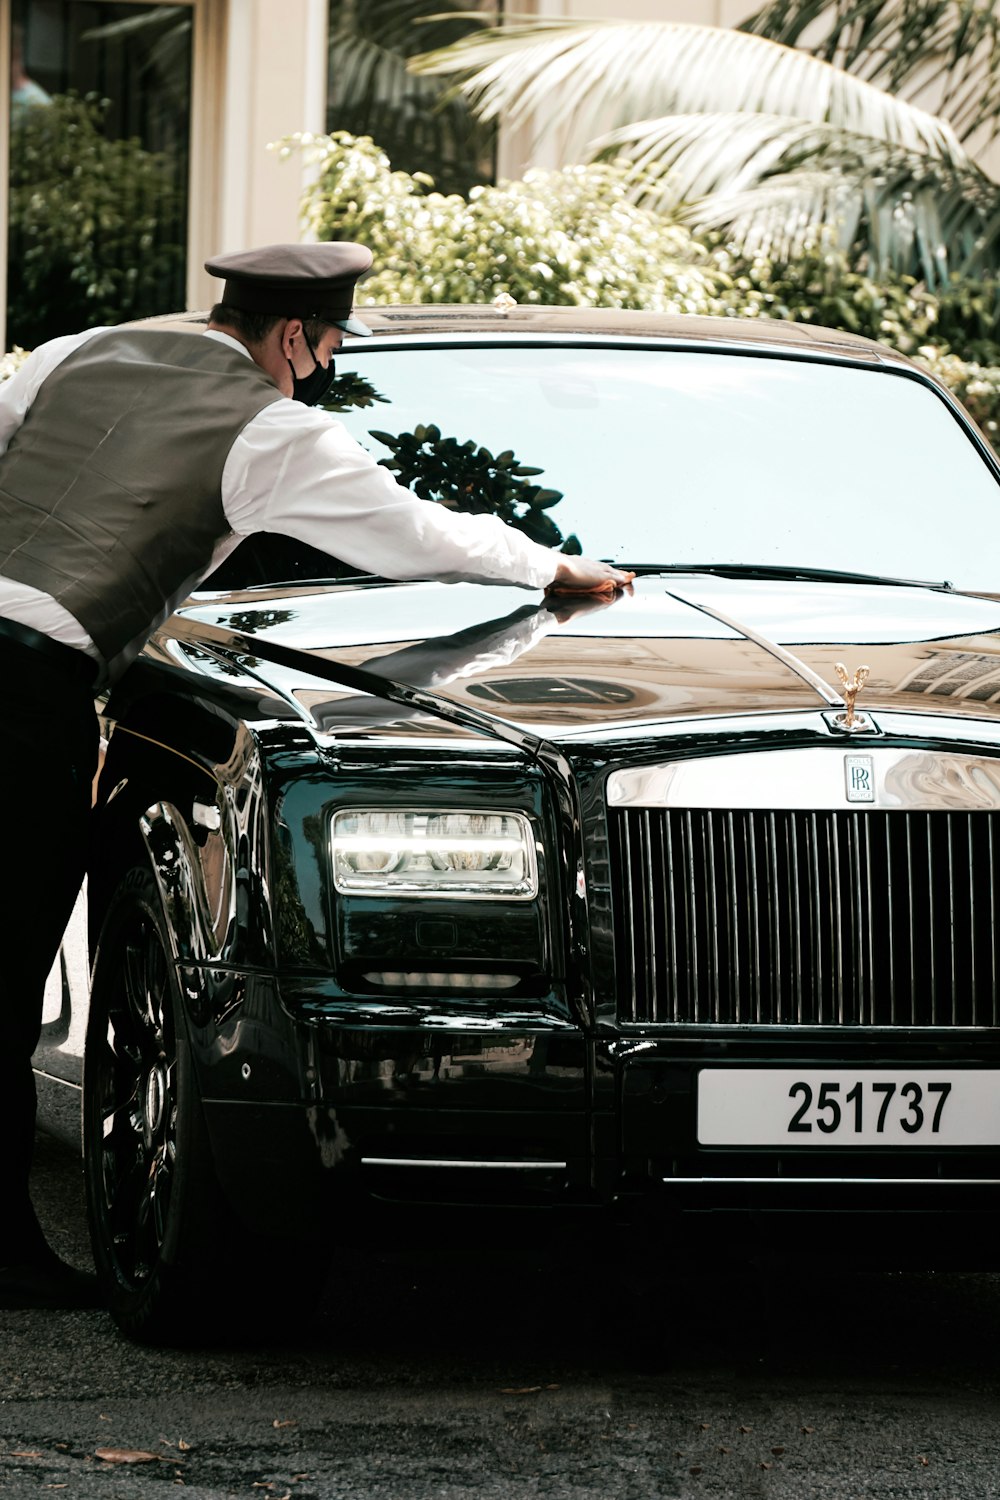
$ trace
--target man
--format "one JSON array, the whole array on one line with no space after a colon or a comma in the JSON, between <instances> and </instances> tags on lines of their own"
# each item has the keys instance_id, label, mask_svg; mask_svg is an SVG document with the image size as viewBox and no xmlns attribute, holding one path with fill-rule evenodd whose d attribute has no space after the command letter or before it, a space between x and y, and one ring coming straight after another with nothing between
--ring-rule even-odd
<instances>
[{"instance_id":1,"label":"man","mask_svg":"<svg viewBox=\"0 0 1000 1500\"><path fill-rule=\"evenodd\" d=\"M615 591L632 577L606 564L552 553L493 517L462 515L418 499L394 482L328 413L314 409L333 379L333 356L346 330L361 336L370 331L352 315L353 288L373 259L362 245L342 244L275 246L217 259L205 267L226 283L204 336L154 328L97 329L42 345L0 390L0 675L7 706L0 746L6 810L0 885L0 1305L82 1306L94 1300L94 1282L61 1262L46 1243L27 1194L36 1108L30 1059L39 1038L43 988L85 869L92 781L98 745L93 688L116 678L159 624L243 537L263 530L291 535L364 570L395 578L493 581L579 593Z\"/></svg>"},{"instance_id":2,"label":"man","mask_svg":"<svg viewBox=\"0 0 1000 1500\"><path fill-rule=\"evenodd\" d=\"M11 115L14 120L26 109L35 106L52 104L51 96L33 79L26 72L24 61L24 26L16 23L11 27L10 78L10 93Z\"/></svg>"}]
</instances>

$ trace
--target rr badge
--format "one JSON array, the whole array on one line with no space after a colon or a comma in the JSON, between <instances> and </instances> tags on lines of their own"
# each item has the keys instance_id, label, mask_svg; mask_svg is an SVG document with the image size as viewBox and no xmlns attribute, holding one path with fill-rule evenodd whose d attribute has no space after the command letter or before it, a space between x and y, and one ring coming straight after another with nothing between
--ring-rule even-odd
<instances>
[{"instance_id":1,"label":"rr badge","mask_svg":"<svg viewBox=\"0 0 1000 1500\"><path fill-rule=\"evenodd\" d=\"M846 755L845 762L846 794L848 802L875 802L875 787L873 757L869 755Z\"/></svg>"}]
</instances>

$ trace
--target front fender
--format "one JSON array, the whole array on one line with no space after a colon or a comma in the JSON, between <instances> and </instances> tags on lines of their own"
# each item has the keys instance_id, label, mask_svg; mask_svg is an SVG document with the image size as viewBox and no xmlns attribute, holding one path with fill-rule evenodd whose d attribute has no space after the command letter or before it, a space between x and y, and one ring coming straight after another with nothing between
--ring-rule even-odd
<instances>
[{"instance_id":1,"label":"front fender","mask_svg":"<svg viewBox=\"0 0 1000 1500\"><path fill-rule=\"evenodd\" d=\"M195 799L187 816L173 801L161 800L146 807L139 820L139 831L160 895L176 962L195 966L235 961L239 947L236 890L236 858L231 829L224 829L218 800Z\"/></svg>"}]
</instances>

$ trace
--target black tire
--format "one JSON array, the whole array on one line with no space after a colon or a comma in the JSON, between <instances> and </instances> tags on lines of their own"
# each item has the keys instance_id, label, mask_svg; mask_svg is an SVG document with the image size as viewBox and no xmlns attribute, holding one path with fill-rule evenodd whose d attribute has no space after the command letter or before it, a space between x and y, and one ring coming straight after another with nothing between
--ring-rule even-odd
<instances>
[{"instance_id":1,"label":"black tire","mask_svg":"<svg viewBox=\"0 0 1000 1500\"><path fill-rule=\"evenodd\" d=\"M185 1343L219 1331L220 1319L209 1298L212 1262L226 1253L219 1240L219 1196L162 909L151 873L137 868L126 876L111 899L95 957L83 1081L84 1156L88 1221L97 1271L113 1318L130 1338L149 1343Z\"/></svg>"}]
</instances>

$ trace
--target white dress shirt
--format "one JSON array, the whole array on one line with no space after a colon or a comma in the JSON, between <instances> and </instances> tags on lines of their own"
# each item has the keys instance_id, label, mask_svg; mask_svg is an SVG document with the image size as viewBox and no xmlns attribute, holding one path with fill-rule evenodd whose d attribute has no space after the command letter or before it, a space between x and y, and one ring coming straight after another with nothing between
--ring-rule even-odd
<instances>
[{"instance_id":1,"label":"white dress shirt","mask_svg":"<svg viewBox=\"0 0 1000 1500\"><path fill-rule=\"evenodd\" d=\"M231 448L223 470L221 499L233 535L222 542L202 574L205 578L242 539L256 532L284 533L337 557L353 567L390 578L509 583L542 589L553 580L560 557L495 517L457 513L417 497L397 483L330 413L283 397L270 404L246 425ZM68 355L103 329L93 329L42 344L8 380L0 383L0 455L20 427L45 377ZM0 576L0 616L17 620L96 657L100 655L78 621L48 595ZM250 356L243 344L219 331L202 334Z\"/></svg>"}]
</instances>

